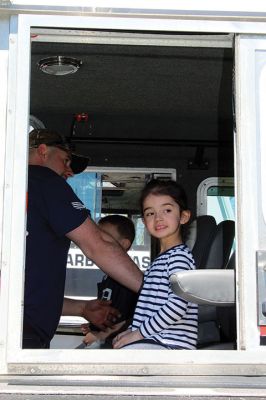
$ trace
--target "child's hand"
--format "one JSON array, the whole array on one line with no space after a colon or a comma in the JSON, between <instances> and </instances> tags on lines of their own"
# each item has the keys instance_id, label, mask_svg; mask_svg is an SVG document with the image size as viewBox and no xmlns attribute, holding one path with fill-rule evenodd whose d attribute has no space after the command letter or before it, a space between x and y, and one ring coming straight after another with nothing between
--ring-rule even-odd
<instances>
[{"instance_id":1,"label":"child's hand","mask_svg":"<svg viewBox=\"0 0 266 400\"><path fill-rule=\"evenodd\" d=\"M88 345L89 345L99 340L101 341L105 341L107 337L115 332L119 331L126 321L122 321L119 323L115 324L112 328L108 328L104 331L91 331L89 328L89 324L83 324L81 325L81 329L86 336L82 341Z\"/></svg>"},{"instance_id":2,"label":"child's hand","mask_svg":"<svg viewBox=\"0 0 266 400\"><path fill-rule=\"evenodd\" d=\"M99 340L98 336L98 332L95 332L89 331L86 335L83 340L83 344L84 343L88 345L90 345L96 341Z\"/></svg>"},{"instance_id":3,"label":"child's hand","mask_svg":"<svg viewBox=\"0 0 266 400\"><path fill-rule=\"evenodd\" d=\"M90 328L88 323L84 323L86 324L82 324L80 327L81 330L84 335L85 335L90 332Z\"/></svg>"},{"instance_id":4,"label":"child's hand","mask_svg":"<svg viewBox=\"0 0 266 400\"><path fill-rule=\"evenodd\" d=\"M143 339L143 337L140 332L139 330L132 331L129 329L117 335L113 340L113 347L114 349L118 349L121 348L127 344Z\"/></svg>"}]
</instances>

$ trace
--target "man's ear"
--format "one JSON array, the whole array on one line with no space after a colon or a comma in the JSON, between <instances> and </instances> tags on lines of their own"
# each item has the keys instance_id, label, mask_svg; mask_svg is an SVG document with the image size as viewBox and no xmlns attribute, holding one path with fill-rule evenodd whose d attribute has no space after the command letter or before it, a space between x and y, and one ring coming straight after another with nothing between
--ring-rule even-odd
<instances>
[{"instance_id":1,"label":"man's ear","mask_svg":"<svg viewBox=\"0 0 266 400\"><path fill-rule=\"evenodd\" d=\"M39 157L43 158L41 159L45 158L45 157L47 153L47 148L46 144L40 144L37 149L37 154L38 152Z\"/></svg>"},{"instance_id":2,"label":"man's ear","mask_svg":"<svg viewBox=\"0 0 266 400\"><path fill-rule=\"evenodd\" d=\"M190 220L191 214L190 210L183 210L181 213L180 223L183 224L185 224Z\"/></svg>"}]
</instances>

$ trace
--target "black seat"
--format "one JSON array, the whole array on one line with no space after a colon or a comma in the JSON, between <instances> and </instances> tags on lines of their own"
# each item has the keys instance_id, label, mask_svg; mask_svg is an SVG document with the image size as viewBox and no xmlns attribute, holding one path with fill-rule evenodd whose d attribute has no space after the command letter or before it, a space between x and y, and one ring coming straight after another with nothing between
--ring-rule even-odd
<instances>
[{"instance_id":1,"label":"black seat","mask_svg":"<svg viewBox=\"0 0 266 400\"><path fill-rule=\"evenodd\" d=\"M228 307L217 307L216 314L217 312L217 326L219 327L220 335L220 343L224 344L225 348L235 349L236 347L237 334L236 333L236 304ZM226 266L226 269L231 270L235 270L235 250L230 256L229 260Z\"/></svg>"},{"instance_id":2,"label":"black seat","mask_svg":"<svg viewBox=\"0 0 266 400\"><path fill-rule=\"evenodd\" d=\"M235 225L234 221L230 220L224 220L217 225L215 233L209 249L205 265L203 268L213 269L225 268L227 265L231 254L235 236Z\"/></svg>"},{"instance_id":3,"label":"black seat","mask_svg":"<svg viewBox=\"0 0 266 400\"><path fill-rule=\"evenodd\" d=\"M194 258L197 270L205 268L209 269L216 268L214 269L224 268L227 266L232 249L235 235L235 223L231 220L224 220L217 225L214 217L209 215L202 215L193 220L189 226L186 243L191 250Z\"/></svg>"},{"instance_id":4,"label":"black seat","mask_svg":"<svg viewBox=\"0 0 266 400\"><path fill-rule=\"evenodd\" d=\"M199 216L192 221L188 228L188 231L186 243L191 250L196 264L196 268L204 268L204 266L208 257L210 247L215 235L217 227L216 222L214 217L209 215L203 215Z\"/></svg>"},{"instance_id":5,"label":"black seat","mask_svg":"<svg viewBox=\"0 0 266 400\"><path fill-rule=\"evenodd\" d=\"M199 306L199 325L198 348L211 348L222 349L227 348L232 349L236 347L236 314L235 305L229 306L231 307ZM233 269L235 261L234 256L234 252L231 256L235 235L235 223L231 220L224 220L217 225L217 229L210 247L208 256L206 262L205 268L210 269L225 269L223 268Z\"/></svg>"},{"instance_id":6,"label":"black seat","mask_svg":"<svg viewBox=\"0 0 266 400\"><path fill-rule=\"evenodd\" d=\"M190 229L187 243L192 250L197 269L222 269L226 268L230 269L234 269L234 252L231 256L235 233L235 223L231 220L225 220L216 225L214 217L206 215L196 218L192 223ZM219 307L215 305L203 305L199 304L199 315L198 348L223 348L224 345L230 348L234 348L236 339L236 325L235 306Z\"/></svg>"}]
</instances>

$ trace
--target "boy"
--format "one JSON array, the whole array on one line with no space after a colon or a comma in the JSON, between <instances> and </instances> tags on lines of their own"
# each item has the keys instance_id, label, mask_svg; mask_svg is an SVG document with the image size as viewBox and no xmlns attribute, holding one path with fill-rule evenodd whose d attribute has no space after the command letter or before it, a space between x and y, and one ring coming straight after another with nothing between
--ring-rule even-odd
<instances>
[{"instance_id":1,"label":"boy","mask_svg":"<svg viewBox=\"0 0 266 400\"><path fill-rule=\"evenodd\" d=\"M116 324L111 328L101 332L97 327L91 324L83 324L81 327L82 332L86 335L83 341L85 344L90 345L95 342L104 343L104 347L111 347L112 338L112 334L117 333L120 328L126 329L127 320L131 319L133 315L138 296L139 295L135 293L106 275L105 275L102 281L97 284L98 290L98 299L112 300L112 307L117 308L120 312L121 316ZM115 239L127 253L128 252L135 238L135 229L133 221L125 216L117 215L110 215L100 219L98 223L99 227Z\"/></svg>"}]
</instances>

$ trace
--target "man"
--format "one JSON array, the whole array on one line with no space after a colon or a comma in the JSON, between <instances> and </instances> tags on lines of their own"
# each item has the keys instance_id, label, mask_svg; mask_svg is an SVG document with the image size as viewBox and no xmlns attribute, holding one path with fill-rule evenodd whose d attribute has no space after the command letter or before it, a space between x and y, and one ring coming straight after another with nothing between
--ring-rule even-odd
<instances>
[{"instance_id":1,"label":"man","mask_svg":"<svg viewBox=\"0 0 266 400\"><path fill-rule=\"evenodd\" d=\"M103 232L89 217L89 213L65 180L67 172L70 168L72 155L70 147L66 140L56 132L45 129L31 131L29 142L28 206L27 213L27 235L25 281L23 341L23 348L49 348L50 341L55 333L61 315L82 316L102 329L112 325L117 315L117 311L111 307L110 303L98 300L86 301L64 299L64 290L67 256L71 240L80 248L84 254L96 264L107 274L134 291L138 292L142 283L142 273L111 236Z\"/></svg>"}]
</instances>

